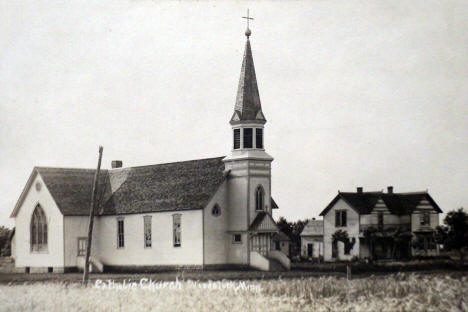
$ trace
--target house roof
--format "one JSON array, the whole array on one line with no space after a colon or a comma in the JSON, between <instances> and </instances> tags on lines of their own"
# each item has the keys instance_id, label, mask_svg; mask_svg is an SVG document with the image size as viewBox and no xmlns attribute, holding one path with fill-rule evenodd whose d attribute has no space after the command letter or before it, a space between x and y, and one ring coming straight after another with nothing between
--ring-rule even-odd
<instances>
[{"instance_id":1,"label":"house roof","mask_svg":"<svg viewBox=\"0 0 468 312\"><path fill-rule=\"evenodd\" d=\"M230 122L232 124L236 124L242 121L249 121L264 124L266 121L262 111L261 106L255 71L252 54L250 43L250 41L247 37L244 53L236 100L234 112Z\"/></svg>"},{"instance_id":2,"label":"house roof","mask_svg":"<svg viewBox=\"0 0 468 312\"><path fill-rule=\"evenodd\" d=\"M305 225L303 230L300 235L303 236L319 236L323 235L323 220L309 220L306 225Z\"/></svg>"},{"instance_id":3,"label":"house roof","mask_svg":"<svg viewBox=\"0 0 468 312\"><path fill-rule=\"evenodd\" d=\"M291 240L285 233L280 231L281 232L275 233L272 237L272 239L276 241L291 241Z\"/></svg>"},{"instance_id":4,"label":"house roof","mask_svg":"<svg viewBox=\"0 0 468 312\"><path fill-rule=\"evenodd\" d=\"M366 192L356 193L350 192L339 192L335 197L320 214L320 216L326 215L330 209L334 206L339 199L343 199L347 203L360 214L370 214L378 200L382 200L390 211L391 213L400 215L407 214L411 214L419 203L424 199L429 201L429 202L438 213L442 213L442 211L435 201L432 198L427 191L425 192L401 193Z\"/></svg>"},{"instance_id":5,"label":"house roof","mask_svg":"<svg viewBox=\"0 0 468 312\"><path fill-rule=\"evenodd\" d=\"M100 203L96 215L109 215L166 211L174 211L203 209L225 179L227 175L224 171L223 157L212 158L170 163L145 166L114 169L109 170L101 169L99 178L98 199ZM10 217L15 217L35 177L39 174L63 215L74 216L89 215L94 178L96 170L91 169L35 167ZM278 207L272 198L272 207Z\"/></svg>"}]
</instances>

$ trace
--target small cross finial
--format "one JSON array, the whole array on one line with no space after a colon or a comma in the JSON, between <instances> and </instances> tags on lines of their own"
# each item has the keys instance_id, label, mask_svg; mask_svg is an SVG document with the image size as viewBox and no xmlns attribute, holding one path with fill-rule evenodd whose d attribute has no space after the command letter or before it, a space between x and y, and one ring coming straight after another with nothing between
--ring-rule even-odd
<instances>
[{"instance_id":1,"label":"small cross finial","mask_svg":"<svg viewBox=\"0 0 468 312\"><path fill-rule=\"evenodd\" d=\"M247 28L245 32L245 34L248 38L251 34L251 32L249 28L249 22L250 20L254 20L254 18L251 18L249 15L249 9L247 9L247 16L243 17L242 18L246 19L247 23Z\"/></svg>"}]
</instances>

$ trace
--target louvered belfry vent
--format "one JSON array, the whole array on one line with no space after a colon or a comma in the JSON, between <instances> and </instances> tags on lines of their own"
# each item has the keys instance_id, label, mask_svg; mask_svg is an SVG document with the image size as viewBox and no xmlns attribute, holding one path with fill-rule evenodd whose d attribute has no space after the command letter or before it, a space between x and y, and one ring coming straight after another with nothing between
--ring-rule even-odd
<instances>
[{"instance_id":1,"label":"louvered belfry vent","mask_svg":"<svg viewBox=\"0 0 468 312\"><path fill-rule=\"evenodd\" d=\"M234 135L233 133L234 143L234 149L239 149L240 147L240 129L234 129Z\"/></svg>"}]
</instances>

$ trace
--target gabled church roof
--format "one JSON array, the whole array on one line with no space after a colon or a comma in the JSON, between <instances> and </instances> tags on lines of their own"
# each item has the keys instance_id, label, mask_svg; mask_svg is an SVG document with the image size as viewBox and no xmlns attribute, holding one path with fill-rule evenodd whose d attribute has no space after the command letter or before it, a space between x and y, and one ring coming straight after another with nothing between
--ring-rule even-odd
<instances>
[{"instance_id":1,"label":"gabled church roof","mask_svg":"<svg viewBox=\"0 0 468 312\"><path fill-rule=\"evenodd\" d=\"M249 228L249 231L276 231L274 232L279 231L279 227L278 226L270 214L264 211L259 211L256 216L252 222Z\"/></svg>"},{"instance_id":2,"label":"gabled church roof","mask_svg":"<svg viewBox=\"0 0 468 312\"><path fill-rule=\"evenodd\" d=\"M227 177L223 174L224 168L223 157L196 160L110 170L102 169L100 173L98 198L100 203L97 214L102 215L140 213L202 209L216 191L221 183ZM95 169L35 167L10 217L15 217L36 175L40 175L62 214L67 216L82 215L89 215L90 204L94 178Z\"/></svg>"},{"instance_id":3,"label":"gabled church roof","mask_svg":"<svg viewBox=\"0 0 468 312\"><path fill-rule=\"evenodd\" d=\"M108 170L102 168L100 173L98 193L99 205L96 215L110 215L203 209L227 176L224 172L223 157L212 158L170 163ZM10 217L15 217L28 191L38 174L40 175L46 186L61 212L64 216L81 216L89 214L95 169L35 167ZM278 207L273 199L272 206Z\"/></svg>"},{"instance_id":4,"label":"gabled church roof","mask_svg":"<svg viewBox=\"0 0 468 312\"><path fill-rule=\"evenodd\" d=\"M262 111L255 71L252 54L250 43L250 41L247 37L245 48L239 83L234 112L230 122L232 124L237 124L244 121L251 121L251 122L264 124L266 121Z\"/></svg>"},{"instance_id":5,"label":"gabled church roof","mask_svg":"<svg viewBox=\"0 0 468 312\"><path fill-rule=\"evenodd\" d=\"M224 169L223 157L187 161L123 169L110 171L111 181L113 176L123 172L125 177L119 186L101 208L100 214L105 215L167 211L173 211L203 209L225 178Z\"/></svg>"}]
</instances>

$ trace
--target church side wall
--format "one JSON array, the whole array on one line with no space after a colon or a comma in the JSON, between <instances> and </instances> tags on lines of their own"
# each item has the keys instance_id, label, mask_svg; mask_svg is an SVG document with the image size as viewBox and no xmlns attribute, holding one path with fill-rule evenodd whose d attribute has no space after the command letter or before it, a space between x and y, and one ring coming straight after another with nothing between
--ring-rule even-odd
<instances>
[{"instance_id":1,"label":"church side wall","mask_svg":"<svg viewBox=\"0 0 468 312\"><path fill-rule=\"evenodd\" d=\"M99 236L98 240L99 252L98 257L101 262L106 265L117 266L166 266L203 265L203 210L191 210L189 211L176 211L140 214L133 214L113 216L103 216L99 217ZM173 242L173 214L181 214L181 247L174 247ZM144 247L144 216L151 216L152 242L152 247ZM125 246L122 248L117 248L117 220L124 219L124 238Z\"/></svg>"},{"instance_id":2,"label":"church side wall","mask_svg":"<svg viewBox=\"0 0 468 312\"><path fill-rule=\"evenodd\" d=\"M77 267L78 247L78 238L87 238L88 230L89 216L64 216L64 235L65 267ZM97 256L98 246L99 224L99 220L96 216L94 220L93 230L93 234L91 256Z\"/></svg>"},{"instance_id":3,"label":"church side wall","mask_svg":"<svg viewBox=\"0 0 468 312\"><path fill-rule=\"evenodd\" d=\"M228 221L230 211L227 198L227 183L225 180L219 188L204 210L204 265L211 265L224 264L228 263L227 255L229 246L231 242L231 234L227 233ZM213 208L216 204L219 206L221 213L217 216L212 213Z\"/></svg>"},{"instance_id":4,"label":"church side wall","mask_svg":"<svg viewBox=\"0 0 468 312\"><path fill-rule=\"evenodd\" d=\"M64 259L63 220L63 216L60 211L42 179L38 173L35 178L21 206L15 219L15 245L16 258L15 265L18 271L24 271L25 267L30 267L30 272L47 272L48 267L52 267L54 272L58 272L63 271L64 263ZM46 216L47 221L48 237L47 251L35 252L31 252L30 247L30 224L33 212L37 205L40 204ZM35 186L38 181L41 185L39 192Z\"/></svg>"}]
</instances>

